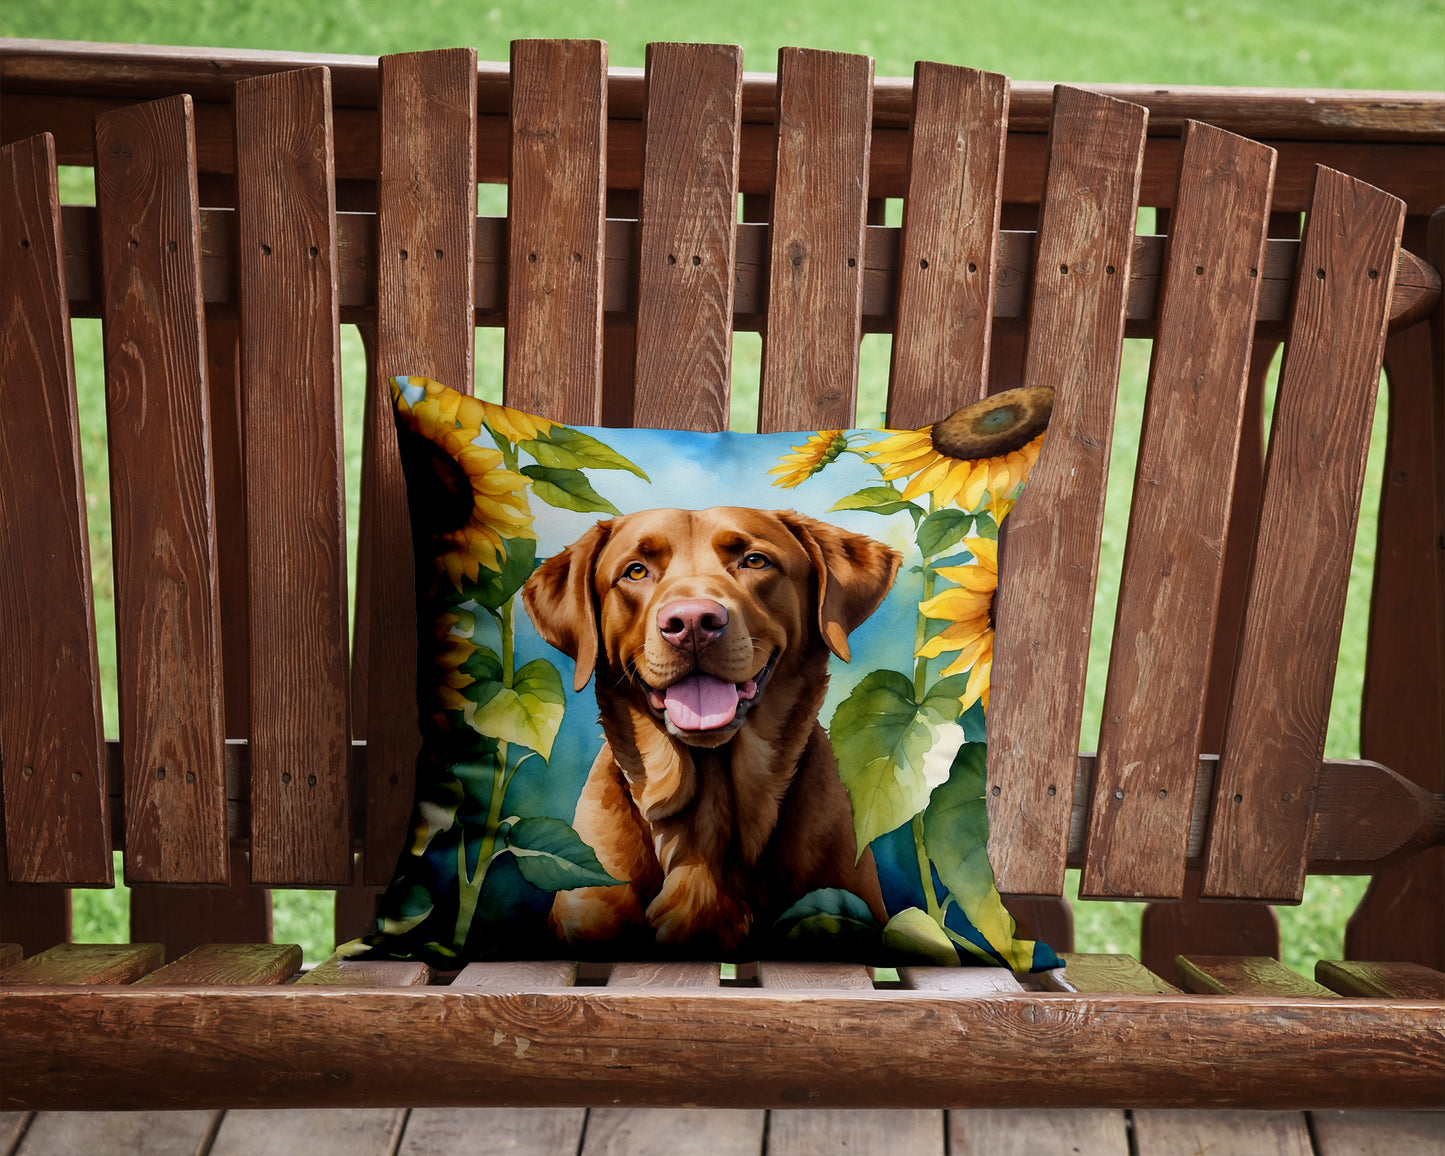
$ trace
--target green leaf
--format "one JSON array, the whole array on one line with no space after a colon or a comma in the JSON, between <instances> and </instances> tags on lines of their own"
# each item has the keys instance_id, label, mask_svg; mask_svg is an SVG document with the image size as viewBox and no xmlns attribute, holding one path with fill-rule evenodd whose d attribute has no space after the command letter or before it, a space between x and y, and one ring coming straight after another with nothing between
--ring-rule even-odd
<instances>
[{"instance_id":1,"label":"green leaf","mask_svg":"<svg viewBox=\"0 0 1445 1156\"><path fill-rule=\"evenodd\" d=\"M466 712L468 724L480 732L508 742L517 743L538 752L548 760L564 715L565 696L560 675L549 661L538 659L525 665L517 673L510 688L496 684L477 684L464 688L462 694L471 699L475 690L479 705Z\"/></svg>"},{"instance_id":2,"label":"green leaf","mask_svg":"<svg viewBox=\"0 0 1445 1156\"><path fill-rule=\"evenodd\" d=\"M977 512L975 528L972 536L997 541L999 530L998 524L985 508Z\"/></svg>"},{"instance_id":3,"label":"green leaf","mask_svg":"<svg viewBox=\"0 0 1445 1156\"><path fill-rule=\"evenodd\" d=\"M958 720L960 713L960 700L966 690L970 672L966 672L941 679L927 688L926 696L920 707L939 722L950 723Z\"/></svg>"},{"instance_id":4,"label":"green leaf","mask_svg":"<svg viewBox=\"0 0 1445 1156\"><path fill-rule=\"evenodd\" d=\"M589 886L610 886L624 882L613 877L603 868L591 847L587 845L570 825L558 819L533 817L518 820L506 831L506 844L515 856L519 872L533 886L551 892Z\"/></svg>"},{"instance_id":5,"label":"green leaf","mask_svg":"<svg viewBox=\"0 0 1445 1156\"><path fill-rule=\"evenodd\" d=\"M632 473L645 481L650 481L648 475L632 462L592 436L565 426L553 426L548 438L520 441L518 446L532 456L540 466L568 469L603 469L624 470Z\"/></svg>"},{"instance_id":6,"label":"green leaf","mask_svg":"<svg viewBox=\"0 0 1445 1156\"><path fill-rule=\"evenodd\" d=\"M511 599L530 576L536 564L536 542L526 538L506 539L506 548L500 572L480 567L476 584L464 584L464 592L468 599L488 608L497 609Z\"/></svg>"},{"instance_id":7,"label":"green leaf","mask_svg":"<svg viewBox=\"0 0 1445 1156\"><path fill-rule=\"evenodd\" d=\"M905 509L913 518L915 527L923 516L923 509L913 502L904 500L901 492L888 483L883 485L866 487L853 494L840 499L831 507L831 511L858 510L889 516Z\"/></svg>"},{"instance_id":8,"label":"green leaf","mask_svg":"<svg viewBox=\"0 0 1445 1156\"><path fill-rule=\"evenodd\" d=\"M931 558L962 540L967 533L974 520L973 516L957 509L945 508L930 513L918 528L917 539L920 551L925 558Z\"/></svg>"},{"instance_id":9,"label":"green leaf","mask_svg":"<svg viewBox=\"0 0 1445 1156\"><path fill-rule=\"evenodd\" d=\"M955 966L959 965L959 955L944 930L928 913L916 907L904 909L893 916L883 930L883 945L890 953L933 965Z\"/></svg>"},{"instance_id":10,"label":"green leaf","mask_svg":"<svg viewBox=\"0 0 1445 1156\"><path fill-rule=\"evenodd\" d=\"M925 848L939 877L970 922L1015 970L1026 971L1032 964L1032 942L1015 940L1015 924L1000 899L987 853L988 821L986 801L986 746L981 743L967 743L959 749L946 782L935 790L923 814Z\"/></svg>"},{"instance_id":11,"label":"green leaf","mask_svg":"<svg viewBox=\"0 0 1445 1156\"><path fill-rule=\"evenodd\" d=\"M930 702L920 705L915 702L912 682L899 672L879 669L866 676L835 711L829 731L839 764L839 773L851 798L858 855L875 838L899 827L925 808L932 790L947 779L949 764L963 735L957 724L947 720L958 715L955 697L952 716L942 712Z\"/></svg>"},{"instance_id":12,"label":"green leaf","mask_svg":"<svg viewBox=\"0 0 1445 1156\"><path fill-rule=\"evenodd\" d=\"M830 888L815 890L806 894L778 917L773 928L776 935L789 943L791 953L803 956L815 955L821 958L861 957L876 956L880 945L881 928L863 900L848 890Z\"/></svg>"},{"instance_id":13,"label":"green leaf","mask_svg":"<svg viewBox=\"0 0 1445 1156\"><path fill-rule=\"evenodd\" d=\"M616 515L620 513L612 503L598 494L583 473L575 469L531 465L522 467L521 472L532 479L532 493L553 507L581 512L601 512Z\"/></svg>"}]
</instances>

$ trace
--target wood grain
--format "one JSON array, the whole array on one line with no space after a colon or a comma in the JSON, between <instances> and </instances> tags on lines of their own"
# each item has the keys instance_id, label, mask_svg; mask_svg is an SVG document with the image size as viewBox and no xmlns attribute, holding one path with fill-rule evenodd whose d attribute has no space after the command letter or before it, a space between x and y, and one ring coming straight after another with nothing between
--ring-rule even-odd
<instances>
[{"instance_id":1,"label":"wood grain","mask_svg":"<svg viewBox=\"0 0 1445 1156\"><path fill-rule=\"evenodd\" d=\"M612 1103L622 1079L633 1105L735 1106L1029 1106L1047 1078L1051 1102L1062 1108L1127 1100L1143 1108L1177 1103L1298 1109L1325 1097L1342 1107L1422 1107L1437 1095L1445 1070L1438 1003L1418 1001L1270 999L1223 996L1024 994L977 1001L910 991L826 995L632 991L608 988L525 995L415 988L374 989L285 986L206 992L203 1030L197 1030L198 1006L167 989L58 992L14 989L0 1001L0 1110L67 1106L83 1091L92 1108L263 1103L275 1106L357 1106L383 1098L419 1106L477 1103L596 1105Z\"/></svg>"},{"instance_id":2,"label":"wood grain","mask_svg":"<svg viewBox=\"0 0 1445 1156\"><path fill-rule=\"evenodd\" d=\"M717 431L728 426L737 213L739 125L742 78L742 50L729 45L649 45L647 51L647 107L638 234L636 285L637 334L632 421L638 427Z\"/></svg>"},{"instance_id":3,"label":"wood grain","mask_svg":"<svg viewBox=\"0 0 1445 1156\"><path fill-rule=\"evenodd\" d=\"M525 40L512 43L511 144L508 196L508 266L504 396L508 405L570 424L597 424L601 413L602 301L605 156L607 138L606 47L601 41Z\"/></svg>"},{"instance_id":4,"label":"wood grain","mask_svg":"<svg viewBox=\"0 0 1445 1156\"><path fill-rule=\"evenodd\" d=\"M787 48L779 52L776 181L772 194L767 309L759 400L759 431L845 429L854 424L863 279L873 67L870 57Z\"/></svg>"},{"instance_id":5,"label":"wood grain","mask_svg":"<svg viewBox=\"0 0 1445 1156\"><path fill-rule=\"evenodd\" d=\"M1244 416L1256 300L1265 250L1275 153L1267 148L1199 123L1185 129L1177 204L1172 213L1159 313L1099 739L1087 856L1080 887L1081 898L1179 898L1183 895L1188 823L1203 728L1211 642L1219 599L1234 473Z\"/></svg>"},{"instance_id":6,"label":"wood grain","mask_svg":"<svg viewBox=\"0 0 1445 1156\"><path fill-rule=\"evenodd\" d=\"M0 188L4 195L0 237L6 273L0 280L0 487L0 653L6 654L12 688L0 707L0 750L3 754L5 840L9 877L19 883L113 884L86 510L79 449L74 377L53 143L42 135L0 149Z\"/></svg>"},{"instance_id":7,"label":"wood grain","mask_svg":"<svg viewBox=\"0 0 1445 1156\"><path fill-rule=\"evenodd\" d=\"M514 1156L577 1156L588 1114L583 1108L420 1108L409 1111L397 1156L434 1156L438 1154L476 1151L479 1138L493 1151Z\"/></svg>"},{"instance_id":8,"label":"wood grain","mask_svg":"<svg viewBox=\"0 0 1445 1156\"><path fill-rule=\"evenodd\" d=\"M771 1156L806 1156L827 1152L905 1152L919 1156L944 1156L944 1113L936 1110L906 1109L839 1109L775 1110L770 1113L767 1150Z\"/></svg>"},{"instance_id":9,"label":"wood grain","mask_svg":"<svg viewBox=\"0 0 1445 1156\"><path fill-rule=\"evenodd\" d=\"M150 1156L192 1156L206 1152L221 1115L219 1111L131 1112L94 1112L69 1111L38 1113L31 1123L15 1156L74 1156L79 1153L118 1153L143 1152Z\"/></svg>"},{"instance_id":10,"label":"wood grain","mask_svg":"<svg viewBox=\"0 0 1445 1156\"><path fill-rule=\"evenodd\" d=\"M945 992L961 995L985 996L991 993L1024 991L1019 981L1012 973L1002 968L980 967L903 967L898 969L900 981L906 990Z\"/></svg>"},{"instance_id":11,"label":"wood grain","mask_svg":"<svg viewBox=\"0 0 1445 1156\"><path fill-rule=\"evenodd\" d=\"M888 426L900 429L916 428L936 421L986 394L995 287L1004 154L1007 133L1010 81L1002 75L920 61L914 66L912 131L909 140L909 170L897 275L898 324L892 348Z\"/></svg>"},{"instance_id":12,"label":"wood grain","mask_svg":"<svg viewBox=\"0 0 1445 1156\"><path fill-rule=\"evenodd\" d=\"M1190 1152L1207 1153L1211 1156L1256 1156L1262 1152L1274 1156L1314 1156L1307 1125L1303 1112L1227 1112L1181 1109L1132 1112L1136 1156L1173 1156Z\"/></svg>"},{"instance_id":13,"label":"wood grain","mask_svg":"<svg viewBox=\"0 0 1445 1156\"><path fill-rule=\"evenodd\" d=\"M188 986L274 984L283 982L299 970L302 962L301 949L296 944L207 944L192 950L183 956L136 981L138 986Z\"/></svg>"},{"instance_id":14,"label":"wood grain","mask_svg":"<svg viewBox=\"0 0 1445 1156\"><path fill-rule=\"evenodd\" d=\"M967 1110L953 1110L948 1113L950 1152L955 1156L1037 1156L1041 1153L1067 1153L1071 1156L1131 1156L1125 1114L1120 1110L1090 1109L1021 1109L1007 1110L982 1108Z\"/></svg>"},{"instance_id":15,"label":"wood grain","mask_svg":"<svg viewBox=\"0 0 1445 1156\"><path fill-rule=\"evenodd\" d=\"M1172 993L1181 990L1157 975L1131 956L1119 954L1085 953L1066 953L1060 957L1066 962L1061 978L1069 985L1064 990L1082 993Z\"/></svg>"},{"instance_id":16,"label":"wood grain","mask_svg":"<svg viewBox=\"0 0 1445 1156\"><path fill-rule=\"evenodd\" d=\"M1314 1110L1310 1115L1317 1156L1438 1156L1445 1151L1445 1112L1397 1112Z\"/></svg>"},{"instance_id":17,"label":"wood grain","mask_svg":"<svg viewBox=\"0 0 1445 1156\"><path fill-rule=\"evenodd\" d=\"M1385 320L1404 213L1402 202L1341 174L1321 168L1305 236L1287 351L1281 374L1266 468L1260 525L1215 796L1203 892L1206 897L1233 897L1297 903L1302 896L1312 797L1317 784L1385 330Z\"/></svg>"},{"instance_id":18,"label":"wood grain","mask_svg":"<svg viewBox=\"0 0 1445 1156\"><path fill-rule=\"evenodd\" d=\"M1273 957L1209 956L1181 956L1176 961L1176 969L1184 990L1198 993L1323 996L1331 994L1329 990L1286 967Z\"/></svg>"},{"instance_id":19,"label":"wood grain","mask_svg":"<svg viewBox=\"0 0 1445 1156\"><path fill-rule=\"evenodd\" d=\"M686 963L622 962L613 965L607 983L608 987L633 988L661 987L666 988L707 988L720 986L720 974L718 964L702 962Z\"/></svg>"},{"instance_id":20,"label":"wood grain","mask_svg":"<svg viewBox=\"0 0 1445 1156\"><path fill-rule=\"evenodd\" d=\"M417 640L412 545L405 486L397 446L389 379L396 375L425 375L466 393L472 392L476 182L476 50L462 48L384 57L380 63L381 132L377 224L377 326L374 365L367 396L362 481L367 540L367 729L368 749L364 883L386 884L402 847L415 784L415 763L421 740L417 722L416 669Z\"/></svg>"},{"instance_id":21,"label":"wood grain","mask_svg":"<svg viewBox=\"0 0 1445 1156\"><path fill-rule=\"evenodd\" d=\"M191 99L179 96L107 114L96 121L96 194L104 272L104 332L121 740L126 768L126 872L128 880L226 883L229 866L225 813L224 726L215 516L209 442L209 396L200 267L199 214Z\"/></svg>"},{"instance_id":22,"label":"wood grain","mask_svg":"<svg viewBox=\"0 0 1445 1156\"><path fill-rule=\"evenodd\" d=\"M1138 107L1061 85L1057 91L1050 141L1048 180L1039 225L1023 383L1057 390L1045 449L1032 471L1026 495L1011 515L995 607L998 621L989 718L988 803L993 861L999 891L1012 894L1062 893L1074 756L1078 739L1116 389L1147 112Z\"/></svg>"},{"instance_id":23,"label":"wood grain","mask_svg":"<svg viewBox=\"0 0 1445 1156\"><path fill-rule=\"evenodd\" d=\"M378 961L342 959L333 956L305 973L295 982L299 985L343 987L423 987L431 982L432 969L419 961Z\"/></svg>"},{"instance_id":24,"label":"wood grain","mask_svg":"<svg viewBox=\"0 0 1445 1156\"><path fill-rule=\"evenodd\" d=\"M539 987L570 987L577 981L578 965L575 961L524 961L468 964L451 982L452 988L472 987L493 990L527 991Z\"/></svg>"},{"instance_id":25,"label":"wood grain","mask_svg":"<svg viewBox=\"0 0 1445 1156\"><path fill-rule=\"evenodd\" d=\"M1344 995L1399 999L1445 1000L1445 973L1418 964L1406 962L1369 962L1320 960L1315 966L1316 979L1325 986Z\"/></svg>"},{"instance_id":26,"label":"wood grain","mask_svg":"<svg viewBox=\"0 0 1445 1156\"><path fill-rule=\"evenodd\" d=\"M758 966L758 986L765 988L803 990L873 990L873 982L868 970L861 965L834 963L804 963L792 961L762 962Z\"/></svg>"},{"instance_id":27,"label":"wood grain","mask_svg":"<svg viewBox=\"0 0 1445 1156\"><path fill-rule=\"evenodd\" d=\"M161 944L78 944L68 943L55 946L0 971L0 984L11 986L128 984L164 963Z\"/></svg>"},{"instance_id":28,"label":"wood grain","mask_svg":"<svg viewBox=\"0 0 1445 1156\"><path fill-rule=\"evenodd\" d=\"M334 206L329 77L314 69L242 81L235 92L239 254L250 608L252 875L258 883L347 883L351 877L348 770L349 746L348 650Z\"/></svg>"}]
</instances>

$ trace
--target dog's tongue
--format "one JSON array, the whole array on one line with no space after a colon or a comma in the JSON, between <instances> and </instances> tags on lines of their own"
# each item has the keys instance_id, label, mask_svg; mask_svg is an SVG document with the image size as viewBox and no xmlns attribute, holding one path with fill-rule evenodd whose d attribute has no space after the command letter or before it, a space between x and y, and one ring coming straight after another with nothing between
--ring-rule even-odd
<instances>
[{"instance_id":1,"label":"dog's tongue","mask_svg":"<svg viewBox=\"0 0 1445 1156\"><path fill-rule=\"evenodd\" d=\"M711 730L727 725L735 716L740 695L739 686L701 672L696 672L666 689L663 693L666 712L673 724L681 730Z\"/></svg>"}]
</instances>

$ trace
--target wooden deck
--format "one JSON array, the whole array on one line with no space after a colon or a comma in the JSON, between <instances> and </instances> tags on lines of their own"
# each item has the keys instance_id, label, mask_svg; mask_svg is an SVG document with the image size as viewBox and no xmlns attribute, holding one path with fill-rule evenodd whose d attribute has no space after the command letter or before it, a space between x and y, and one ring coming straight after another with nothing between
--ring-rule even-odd
<instances>
[{"instance_id":1,"label":"wooden deck","mask_svg":"<svg viewBox=\"0 0 1445 1156\"><path fill-rule=\"evenodd\" d=\"M1445 1156L1445 1112L1244 1112L1080 1110L895 1110L879 1110L532 1109L478 1108L471 1109L0 1113L0 1152L5 1156L64 1156L144 1153L148 1156L424 1156L465 1152L472 1156L503 1152L517 1156L760 1156L944 1156L1050 1154L1085 1156Z\"/></svg>"}]
</instances>

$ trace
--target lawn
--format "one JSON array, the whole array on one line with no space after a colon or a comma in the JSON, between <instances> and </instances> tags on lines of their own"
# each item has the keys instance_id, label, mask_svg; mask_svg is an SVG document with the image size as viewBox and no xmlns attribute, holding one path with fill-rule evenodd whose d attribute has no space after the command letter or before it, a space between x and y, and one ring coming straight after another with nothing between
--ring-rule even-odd
<instances>
[{"instance_id":1,"label":"lawn","mask_svg":"<svg viewBox=\"0 0 1445 1156\"><path fill-rule=\"evenodd\" d=\"M748 68L771 71L780 46L790 44L871 53L879 75L908 75L919 57L1002 71L1019 80L1403 89L1445 88L1445 0L1013 0L1009 3L962 0L795 0L783 6L763 0L404 0L32 0L0 9L0 34L10 36L373 54L470 44L486 59L506 60L511 38L539 36L597 37L608 41L611 64L640 67L648 40L711 40L742 44ZM109 735L116 732L107 469L99 322L75 321L76 364ZM1375 530L1373 507L1382 474L1384 394L1370 460L1326 752L1337 758L1358 755L1358 713ZM1137 446L1128 435L1114 444L1082 745L1094 746ZM1312 879L1302 907L1281 910L1285 962L1308 972L1316 958L1341 952L1343 923L1363 889L1363 879ZM301 942L312 959L330 950L329 893L276 892L276 938ZM1079 950L1137 951L1140 908L1134 905L1083 903L1077 906ZM126 939L126 894L120 889L76 892L76 939ZM351 525L354 534L363 360L354 330L342 340ZM875 421L884 404L889 339L871 335L863 345L859 422ZM1121 431L1138 431L1149 343L1129 341L1118 401ZM739 334L734 361L735 425L746 429L756 394L761 341ZM478 390L494 397L499 388L501 333L478 333ZM91 200L88 170L66 170L62 182L66 201ZM1144 213L1140 228L1152 230L1152 214Z\"/></svg>"}]
</instances>

